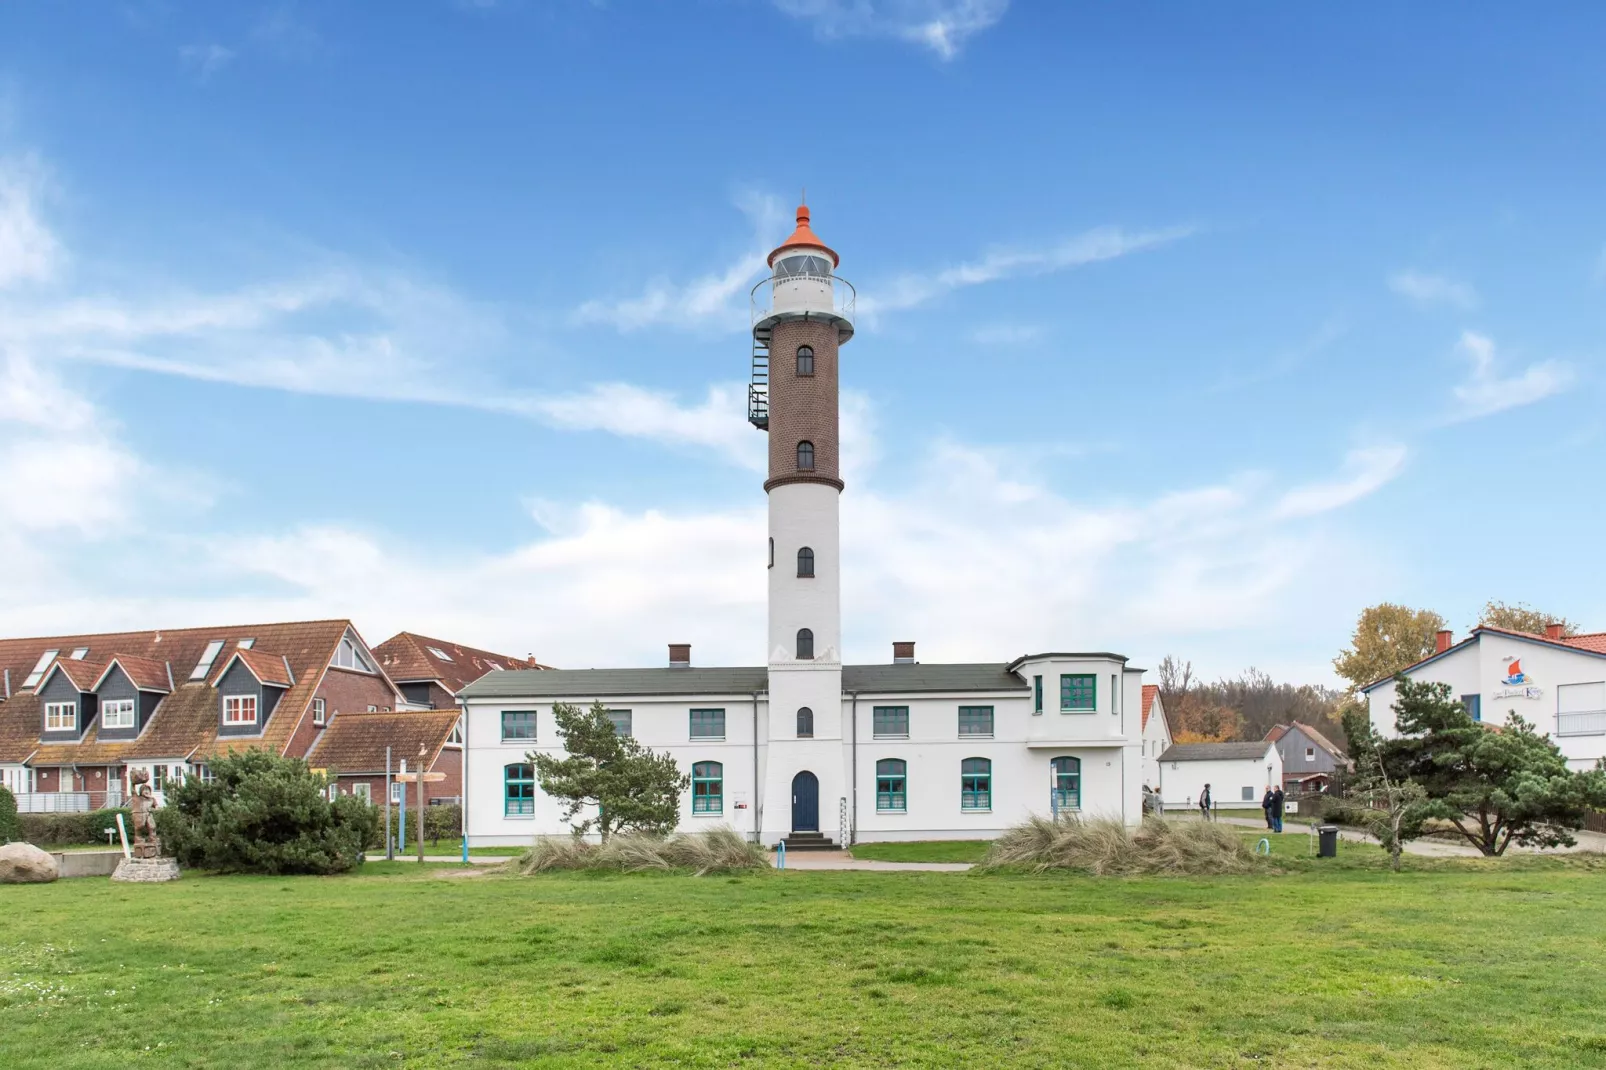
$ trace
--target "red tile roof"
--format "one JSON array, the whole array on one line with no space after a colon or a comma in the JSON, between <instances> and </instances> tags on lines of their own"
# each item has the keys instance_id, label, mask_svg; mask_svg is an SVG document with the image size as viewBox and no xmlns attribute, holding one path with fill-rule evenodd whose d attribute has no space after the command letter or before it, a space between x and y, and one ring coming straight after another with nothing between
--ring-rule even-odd
<instances>
[{"instance_id":1,"label":"red tile roof","mask_svg":"<svg viewBox=\"0 0 1606 1070\"><path fill-rule=\"evenodd\" d=\"M374 653L389 676L398 683L438 682L454 695L465 686L492 671L518 669L544 669L549 668L530 659L512 657L403 631L374 648ZM436 651L444 653L446 658L439 657Z\"/></svg>"},{"instance_id":2,"label":"red tile roof","mask_svg":"<svg viewBox=\"0 0 1606 1070\"><path fill-rule=\"evenodd\" d=\"M1279 724L1273 726L1264 737L1267 742L1275 742L1281 739L1289 730L1289 725Z\"/></svg>"},{"instance_id":3,"label":"red tile roof","mask_svg":"<svg viewBox=\"0 0 1606 1070\"><path fill-rule=\"evenodd\" d=\"M97 688L115 663L137 688L144 691L169 693L174 685L170 664L164 661L128 654L114 654L97 680Z\"/></svg>"},{"instance_id":4,"label":"red tile roof","mask_svg":"<svg viewBox=\"0 0 1606 1070\"><path fill-rule=\"evenodd\" d=\"M285 658L254 647L249 649L236 649L229 661L237 659L243 663L260 682L283 687L290 687L294 681ZM224 671L228 670L225 664Z\"/></svg>"},{"instance_id":5,"label":"red tile roof","mask_svg":"<svg viewBox=\"0 0 1606 1070\"><path fill-rule=\"evenodd\" d=\"M390 748L392 768L398 768L401 760L406 759L410 767L416 767L421 747L425 754L424 769L432 766L458 721L459 712L455 709L376 712L347 712L334 716L306 760L311 766L347 774L385 772L386 746Z\"/></svg>"},{"instance_id":6,"label":"red tile roof","mask_svg":"<svg viewBox=\"0 0 1606 1070\"><path fill-rule=\"evenodd\" d=\"M43 687L53 674L59 671L68 677L79 692L91 692L105 666L104 662L66 658L57 658L41 678L35 689Z\"/></svg>"},{"instance_id":7,"label":"red tile roof","mask_svg":"<svg viewBox=\"0 0 1606 1070\"><path fill-rule=\"evenodd\" d=\"M1585 633L1562 637L1561 642L1565 645L1593 652L1606 654L1606 632L1599 632L1595 633Z\"/></svg>"},{"instance_id":8,"label":"red tile roof","mask_svg":"<svg viewBox=\"0 0 1606 1070\"><path fill-rule=\"evenodd\" d=\"M1149 720L1152 706L1159 692L1158 685L1144 685L1142 689L1142 702L1140 731L1145 729Z\"/></svg>"}]
</instances>

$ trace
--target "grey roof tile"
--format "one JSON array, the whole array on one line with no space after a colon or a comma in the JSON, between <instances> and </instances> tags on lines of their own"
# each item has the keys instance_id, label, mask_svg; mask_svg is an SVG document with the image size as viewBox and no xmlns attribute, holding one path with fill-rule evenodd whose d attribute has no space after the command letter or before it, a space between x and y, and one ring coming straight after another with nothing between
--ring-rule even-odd
<instances>
[{"instance_id":1,"label":"grey roof tile","mask_svg":"<svg viewBox=\"0 0 1606 1070\"><path fill-rule=\"evenodd\" d=\"M660 695L733 695L767 691L768 670L764 667L645 668L566 670L523 670L489 674L466 686L460 694L466 698L588 698ZM877 693L1027 691L1030 686L1000 663L936 665L922 664L850 665L842 667L844 692Z\"/></svg>"}]
</instances>

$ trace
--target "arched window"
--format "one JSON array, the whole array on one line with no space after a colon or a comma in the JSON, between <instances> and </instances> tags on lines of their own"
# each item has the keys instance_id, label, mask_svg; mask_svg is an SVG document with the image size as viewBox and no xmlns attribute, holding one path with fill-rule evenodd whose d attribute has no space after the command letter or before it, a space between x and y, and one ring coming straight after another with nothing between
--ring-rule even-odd
<instances>
[{"instance_id":1,"label":"arched window","mask_svg":"<svg viewBox=\"0 0 1606 1070\"><path fill-rule=\"evenodd\" d=\"M813 737L813 714L810 707L802 707L797 711L796 720L796 736L801 739Z\"/></svg>"},{"instance_id":2,"label":"arched window","mask_svg":"<svg viewBox=\"0 0 1606 1070\"><path fill-rule=\"evenodd\" d=\"M905 812L907 808L906 779L906 764L903 760L888 759L876 761L876 808L878 812Z\"/></svg>"},{"instance_id":3,"label":"arched window","mask_svg":"<svg viewBox=\"0 0 1606 1070\"><path fill-rule=\"evenodd\" d=\"M814 656L814 639L812 630L805 628L798 631L796 639L796 655L798 660L812 660Z\"/></svg>"},{"instance_id":4,"label":"arched window","mask_svg":"<svg viewBox=\"0 0 1606 1070\"><path fill-rule=\"evenodd\" d=\"M815 467L814 445L811 441L800 441L797 447L797 468L801 471L813 471Z\"/></svg>"},{"instance_id":5,"label":"arched window","mask_svg":"<svg viewBox=\"0 0 1606 1070\"><path fill-rule=\"evenodd\" d=\"M1080 809L1080 759L1068 756L1062 756L1052 759L1052 797L1054 812L1075 811Z\"/></svg>"},{"instance_id":6,"label":"arched window","mask_svg":"<svg viewBox=\"0 0 1606 1070\"><path fill-rule=\"evenodd\" d=\"M796 375L801 376L813 377L814 373L814 352L810 346L800 346L797 352Z\"/></svg>"},{"instance_id":7,"label":"arched window","mask_svg":"<svg viewBox=\"0 0 1606 1070\"><path fill-rule=\"evenodd\" d=\"M991 761L984 758L967 758L962 761L961 775L962 811L986 811L991 809Z\"/></svg>"},{"instance_id":8,"label":"arched window","mask_svg":"<svg viewBox=\"0 0 1606 1070\"><path fill-rule=\"evenodd\" d=\"M797 561L797 577L815 577L815 562L813 550L807 546L798 550Z\"/></svg>"},{"instance_id":9,"label":"arched window","mask_svg":"<svg viewBox=\"0 0 1606 1070\"><path fill-rule=\"evenodd\" d=\"M521 764L508 764L504 769L505 790L505 816L528 816L534 814L535 787L534 766L525 762Z\"/></svg>"},{"instance_id":10,"label":"arched window","mask_svg":"<svg viewBox=\"0 0 1606 1070\"><path fill-rule=\"evenodd\" d=\"M693 765L692 774L692 813L722 813L723 785L723 768L720 762L698 762Z\"/></svg>"}]
</instances>

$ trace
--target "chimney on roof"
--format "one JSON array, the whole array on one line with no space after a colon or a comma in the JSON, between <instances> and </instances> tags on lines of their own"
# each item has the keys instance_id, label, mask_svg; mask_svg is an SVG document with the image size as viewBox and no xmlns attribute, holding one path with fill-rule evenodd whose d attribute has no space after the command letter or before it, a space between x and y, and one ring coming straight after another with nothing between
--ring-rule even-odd
<instances>
[{"instance_id":1,"label":"chimney on roof","mask_svg":"<svg viewBox=\"0 0 1606 1070\"><path fill-rule=\"evenodd\" d=\"M911 641L894 641L893 646L893 664L915 664L915 643Z\"/></svg>"},{"instance_id":2,"label":"chimney on roof","mask_svg":"<svg viewBox=\"0 0 1606 1070\"><path fill-rule=\"evenodd\" d=\"M669 651L669 664L671 668L689 668L691 663L691 645L684 643L672 643L668 645Z\"/></svg>"},{"instance_id":3,"label":"chimney on roof","mask_svg":"<svg viewBox=\"0 0 1606 1070\"><path fill-rule=\"evenodd\" d=\"M1545 624L1544 634L1547 639L1553 641L1559 641L1563 638L1564 626L1562 623L1554 622Z\"/></svg>"},{"instance_id":4,"label":"chimney on roof","mask_svg":"<svg viewBox=\"0 0 1606 1070\"><path fill-rule=\"evenodd\" d=\"M1447 629L1442 629L1436 632L1435 649L1435 653L1442 653L1448 650L1452 643L1453 634L1451 630Z\"/></svg>"}]
</instances>

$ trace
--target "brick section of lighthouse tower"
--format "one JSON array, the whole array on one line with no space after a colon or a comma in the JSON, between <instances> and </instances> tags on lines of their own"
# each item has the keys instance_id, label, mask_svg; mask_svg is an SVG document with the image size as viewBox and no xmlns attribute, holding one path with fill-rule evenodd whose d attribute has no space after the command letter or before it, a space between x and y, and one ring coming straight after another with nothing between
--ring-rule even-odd
<instances>
[{"instance_id":1,"label":"brick section of lighthouse tower","mask_svg":"<svg viewBox=\"0 0 1606 1070\"><path fill-rule=\"evenodd\" d=\"M835 324L818 320L793 320L775 324L771 346L769 452L769 478L763 487L767 491L782 484L804 482L824 483L841 490L838 424L838 331ZM814 470L798 471L797 446L805 440L814 446ZM797 351L804 346L813 348L813 376L797 375Z\"/></svg>"}]
</instances>

